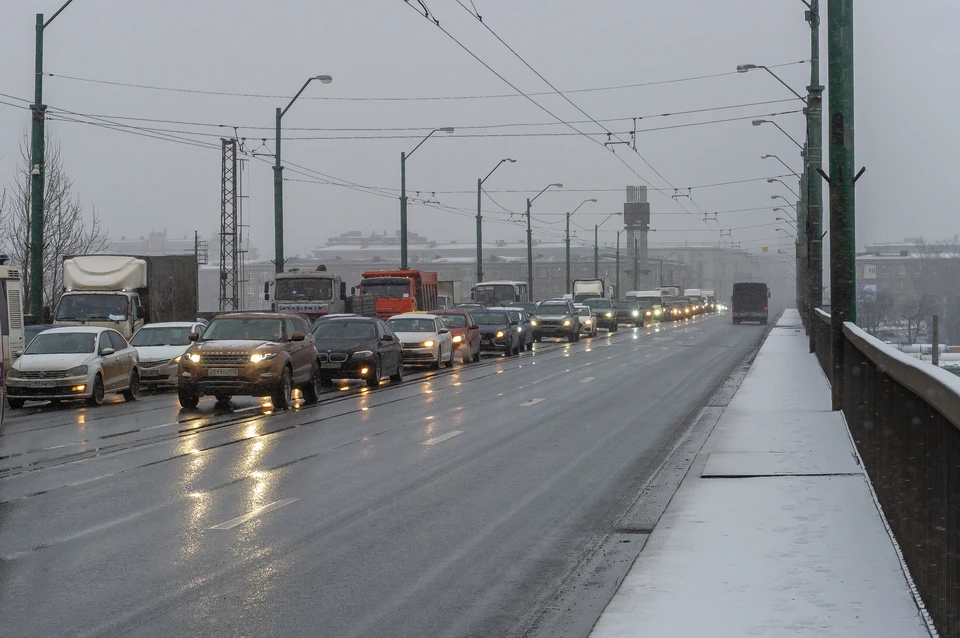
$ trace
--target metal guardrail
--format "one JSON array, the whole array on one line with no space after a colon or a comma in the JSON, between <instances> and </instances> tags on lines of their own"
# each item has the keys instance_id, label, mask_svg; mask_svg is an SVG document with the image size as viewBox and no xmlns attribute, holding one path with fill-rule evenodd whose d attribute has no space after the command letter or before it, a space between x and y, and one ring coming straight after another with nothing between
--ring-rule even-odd
<instances>
[{"instance_id":1,"label":"metal guardrail","mask_svg":"<svg viewBox=\"0 0 960 638\"><path fill-rule=\"evenodd\" d=\"M920 596L941 636L960 636L960 378L915 359L882 343L848 322L844 326L843 413L885 515L900 546ZM829 380L833 370L830 358L830 315L817 309L815 325L818 360Z\"/></svg>"}]
</instances>

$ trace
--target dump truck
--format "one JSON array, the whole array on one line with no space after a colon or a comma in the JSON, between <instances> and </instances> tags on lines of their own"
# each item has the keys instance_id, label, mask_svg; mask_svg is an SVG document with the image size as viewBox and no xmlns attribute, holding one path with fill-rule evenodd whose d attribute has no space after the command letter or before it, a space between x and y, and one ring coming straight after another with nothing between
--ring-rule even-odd
<instances>
[{"instance_id":1,"label":"dump truck","mask_svg":"<svg viewBox=\"0 0 960 638\"><path fill-rule=\"evenodd\" d=\"M374 304L372 300L364 300L346 293L346 285L338 274L329 271L321 264L313 271L296 268L276 275L275 280L264 284L264 300L270 301L270 288L274 287L272 306L274 311L300 315L312 322L321 317L329 314L352 313L368 316L374 315Z\"/></svg>"}]
</instances>

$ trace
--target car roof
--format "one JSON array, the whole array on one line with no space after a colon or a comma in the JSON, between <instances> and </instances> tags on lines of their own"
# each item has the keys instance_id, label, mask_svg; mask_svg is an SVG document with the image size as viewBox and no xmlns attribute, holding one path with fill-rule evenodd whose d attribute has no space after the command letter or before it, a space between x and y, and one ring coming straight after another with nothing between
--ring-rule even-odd
<instances>
[{"instance_id":1,"label":"car roof","mask_svg":"<svg viewBox=\"0 0 960 638\"><path fill-rule=\"evenodd\" d=\"M389 319L391 320L397 318L421 318L434 319L438 316L434 314L421 313L403 313L401 314L395 315Z\"/></svg>"},{"instance_id":2,"label":"car roof","mask_svg":"<svg viewBox=\"0 0 960 638\"><path fill-rule=\"evenodd\" d=\"M98 334L105 331L115 331L114 329L110 328L95 326L62 326L60 327L52 328L43 332L52 333L85 333Z\"/></svg>"},{"instance_id":3,"label":"car roof","mask_svg":"<svg viewBox=\"0 0 960 638\"><path fill-rule=\"evenodd\" d=\"M444 315L466 315L470 314L470 309L466 308L450 308L446 309L438 309L431 312L431 314L439 316Z\"/></svg>"},{"instance_id":4,"label":"car roof","mask_svg":"<svg viewBox=\"0 0 960 638\"><path fill-rule=\"evenodd\" d=\"M192 327L198 324L203 324L199 321L192 321L190 322L160 322L147 324L142 327L141 330L150 328L185 327Z\"/></svg>"},{"instance_id":5,"label":"car roof","mask_svg":"<svg viewBox=\"0 0 960 638\"><path fill-rule=\"evenodd\" d=\"M366 317L358 315L345 314L343 315L336 315L326 317L327 321L341 321L360 322L370 323L378 321L376 317Z\"/></svg>"},{"instance_id":6,"label":"car roof","mask_svg":"<svg viewBox=\"0 0 960 638\"><path fill-rule=\"evenodd\" d=\"M504 306L499 309L515 311L524 311L525 313L525 309L521 307L513 306Z\"/></svg>"},{"instance_id":7,"label":"car roof","mask_svg":"<svg viewBox=\"0 0 960 638\"><path fill-rule=\"evenodd\" d=\"M226 313L214 316L214 319L279 319L290 318L297 315L289 313L255 312L244 312L242 313Z\"/></svg>"}]
</instances>

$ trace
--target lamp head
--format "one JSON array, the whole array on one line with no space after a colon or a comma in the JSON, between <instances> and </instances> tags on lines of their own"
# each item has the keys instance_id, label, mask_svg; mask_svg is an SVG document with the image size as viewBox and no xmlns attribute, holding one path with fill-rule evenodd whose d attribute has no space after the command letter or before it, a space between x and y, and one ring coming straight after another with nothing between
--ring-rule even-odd
<instances>
[{"instance_id":1,"label":"lamp head","mask_svg":"<svg viewBox=\"0 0 960 638\"><path fill-rule=\"evenodd\" d=\"M504 160L511 163L515 163L516 161L516 159L511 158L507 158Z\"/></svg>"},{"instance_id":2,"label":"lamp head","mask_svg":"<svg viewBox=\"0 0 960 638\"><path fill-rule=\"evenodd\" d=\"M330 84L333 80L332 76L328 75L317 75L312 78L313 80L317 80L324 84Z\"/></svg>"},{"instance_id":3,"label":"lamp head","mask_svg":"<svg viewBox=\"0 0 960 638\"><path fill-rule=\"evenodd\" d=\"M444 127L437 129L440 133L441 132L448 134L454 133L455 129L452 127Z\"/></svg>"},{"instance_id":4,"label":"lamp head","mask_svg":"<svg viewBox=\"0 0 960 638\"><path fill-rule=\"evenodd\" d=\"M753 64L742 64L737 66L737 73L745 73L753 69L757 69L757 65Z\"/></svg>"},{"instance_id":5,"label":"lamp head","mask_svg":"<svg viewBox=\"0 0 960 638\"><path fill-rule=\"evenodd\" d=\"M768 121L767 120L759 119L754 119L756 120L752 120L752 125L755 126L759 126L764 123Z\"/></svg>"},{"instance_id":6,"label":"lamp head","mask_svg":"<svg viewBox=\"0 0 960 638\"><path fill-rule=\"evenodd\" d=\"M555 187L559 188L563 188L563 184L561 183L554 183L552 184L549 185Z\"/></svg>"}]
</instances>

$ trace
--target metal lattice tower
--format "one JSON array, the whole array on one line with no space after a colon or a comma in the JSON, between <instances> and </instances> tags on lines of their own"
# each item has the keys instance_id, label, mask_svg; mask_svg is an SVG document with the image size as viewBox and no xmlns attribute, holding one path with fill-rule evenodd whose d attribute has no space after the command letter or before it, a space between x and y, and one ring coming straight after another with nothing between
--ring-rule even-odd
<instances>
[{"instance_id":1,"label":"metal lattice tower","mask_svg":"<svg viewBox=\"0 0 960 638\"><path fill-rule=\"evenodd\" d=\"M219 307L221 311L241 309L240 300L240 269L237 176L237 139L222 139L222 171L221 194L220 239L220 300Z\"/></svg>"}]
</instances>

